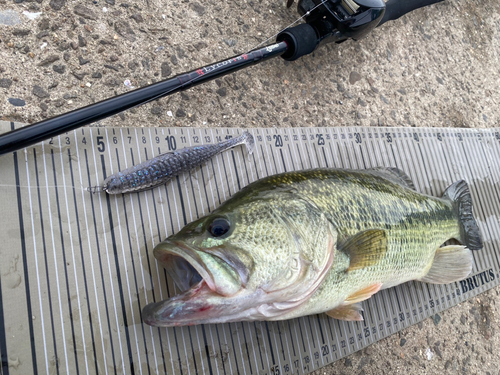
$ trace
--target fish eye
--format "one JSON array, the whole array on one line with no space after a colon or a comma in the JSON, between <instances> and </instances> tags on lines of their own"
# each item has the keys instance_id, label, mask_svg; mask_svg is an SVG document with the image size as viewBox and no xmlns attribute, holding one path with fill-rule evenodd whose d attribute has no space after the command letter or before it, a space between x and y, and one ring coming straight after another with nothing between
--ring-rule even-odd
<instances>
[{"instance_id":1,"label":"fish eye","mask_svg":"<svg viewBox=\"0 0 500 375\"><path fill-rule=\"evenodd\" d=\"M208 229L211 234L215 237L219 237L222 236L228 232L230 228L230 224L228 220L224 218L216 218L210 225Z\"/></svg>"}]
</instances>

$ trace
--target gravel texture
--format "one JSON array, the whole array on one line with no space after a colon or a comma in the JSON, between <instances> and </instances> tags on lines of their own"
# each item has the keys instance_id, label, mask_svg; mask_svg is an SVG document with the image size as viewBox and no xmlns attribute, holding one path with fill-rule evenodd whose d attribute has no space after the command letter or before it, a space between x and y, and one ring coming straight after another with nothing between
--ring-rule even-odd
<instances>
[{"instance_id":1,"label":"gravel texture","mask_svg":"<svg viewBox=\"0 0 500 375\"><path fill-rule=\"evenodd\" d=\"M291 63L276 59L175 95L136 108L100 122L105 126L279 127L352 126L456 127L475 128L498 127L500 122L500 3L496 0L447 0L380 27L363 41L324 46L313 54ZM0 112L3 120L33 123L246 51L256 46L298 18L296 11L285 7L285 1L269 0L198 1L194 0L0 0ZM315 374L446 373L466 373L499 374L500 360L498 352L498 288L369 347L360 353L320 370Z\"/></svg>"}]
</instances>

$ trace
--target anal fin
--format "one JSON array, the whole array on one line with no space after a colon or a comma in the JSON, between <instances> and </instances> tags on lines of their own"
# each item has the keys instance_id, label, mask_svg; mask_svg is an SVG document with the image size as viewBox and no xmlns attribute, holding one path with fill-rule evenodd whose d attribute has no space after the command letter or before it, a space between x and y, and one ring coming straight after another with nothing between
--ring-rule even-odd
<instances>
[{"instance_id":1,"label":"anal fin","mask_svg":"<svg viewBox=\"0 0 500 375\"><path fill-rule=\"evenodd\" d=\"M472 252L464 246L454 245L439 248L436 252L432 265L426 276L419 280L420 281L435 284L446 284L461 280L467 277L471 273L473 261Z\"/></svg>"},{"instance_id":2,"label":"anal fin","mask_svg":"<svg viewBox=\"0 0 500 375\"><path fill-rule=\"evenodd\" d=\"M336 308L325 313L329 316L335 319L347 321L363 321L364 319L360 312L363 311L360 303L356 303L348 305L343 305Z\"/></svg>"}]
</instances>

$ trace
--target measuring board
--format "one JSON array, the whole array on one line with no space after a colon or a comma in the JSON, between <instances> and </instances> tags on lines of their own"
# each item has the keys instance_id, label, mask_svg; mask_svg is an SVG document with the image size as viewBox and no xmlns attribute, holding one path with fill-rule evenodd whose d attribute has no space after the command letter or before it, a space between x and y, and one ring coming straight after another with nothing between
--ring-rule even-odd
<instances>
[{"instance_id":1,"label":"measuring board","mask_svg":"<svg viewBox=\"0 0 500 375\"><path fill-rule=\"evenodd\" d=\"M81 129L0 158L2 210L0 240L0 346L3 374L164 374L307 374L497 285L500 267L500 136L498 130L377 128L317 128L249 129L256 139L255 152L250 157L241 145L217 156L201 167L177 177L166 185L146 192L113 196L89 193L85 188L101 184L105 176L145 160L159 153L194 145L220 141L242 133L240 129L150 128L95 128ZM396 166L409 174L419 192L440 197L447 186L462 178L470 184L476 216L484 239L484 250L474 252L474 269L468 280L443 286L411 282L378 293L363 303L365 322L342 322L322 314L281 322L251 322L171 328L154 328L141 323L141 310L148 303L165 299L177 292L173 282L152 256L153 247L186 224L212 211L237 191L252 182L266 176L287 171L323 167L362 169L377 166ZM4 132L14 127L14 123L1 123Z\"/></svg>"}]
</instances>

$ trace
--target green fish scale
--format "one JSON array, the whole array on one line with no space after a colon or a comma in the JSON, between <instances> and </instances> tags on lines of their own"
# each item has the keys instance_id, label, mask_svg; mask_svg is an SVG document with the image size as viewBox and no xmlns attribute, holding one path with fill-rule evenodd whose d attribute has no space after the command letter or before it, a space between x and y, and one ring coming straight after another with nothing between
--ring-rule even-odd
<instances>
[{"instance_id":1,"label":"green fish scale","mask_svg":"<svg viewBox=\"0 0 500 375\"><path fill-rule=\"evenodd\" d=\"M453 214L451 202L438 198L427 196L381 178L367 174L351 171L325 170L317 170L304 173L290 173L284 179L276 178L272 181L280 186L292 185L298 196L311 202L322 211L333 224L338 234L337 244L365 230L372 229L381 229L386 230L388 245L386 254L375 264L360 270L345 272L349 265L349 254L345 254L342 249L336 249L335 262L327 277L315 294L303 308L311 314L311 309L319 312L343 302L348 296L361 289L375 283L382 282L388 286L423 277L431 265L436 249L447 240L459 236L458 220ZM292 316L299 316L301 312L297 311Z\"/></svg>"},{"instance_id":2,"label":"green fish scale","mask_svg":"<svg viewBox=\"0 0 500 375\"><path fill-rule=\"evenodd\" d=\"M272 208L264 202L259 201L245 206L245 214L241 216L242 221L238 223L231 237L231 243L246 248L252 248L252 255L255 266L252 273L251 283L246 287L250 288L264 284L273 280L281 274L283 270L281 265L288 263L290 252L288 239L289 235L286 229L274 214ZM274 250L270 254L270 249Z\"/></svg>"},{"instance_id":3,"label":"green fish scale","mask_svg":"<svg viewBox=\"0 0 500 375\"><path fill-rule=\"evenodd\" d=\"M385 288L411 280L422 278L431 266L437 248L449 239L459 237L459 224L450 201L421 194L402 185L367 171L319 169L310 171L286 173L262 179L244 188L207 217L199 220L206 226L215 216L227 217L231 223L232 232L225 238L212 239L203 233L193 239L193 245L200 243L201 247L222 246L237 254L245 254L245 265L249 271L250 276L245 286L247 293L270 286L285 287L288 281L293 282L295 276L291 270L299 258L293 253L300 250L300 259L310 268L319 273L328 251L334 251L333 263L324 280L308 301L295 310L278 318L285 319L327 311L340 305L351 295L375 283L382 283ZM368 229L384 229L387 245L386 251L364 268L348 271L351 255L341 246L348 239ZM184 241L182 232L173 237ZM324 239L329 234L336 243ZM331 242L334 249L325 249Z\"/></svg>"}]
</instances>

